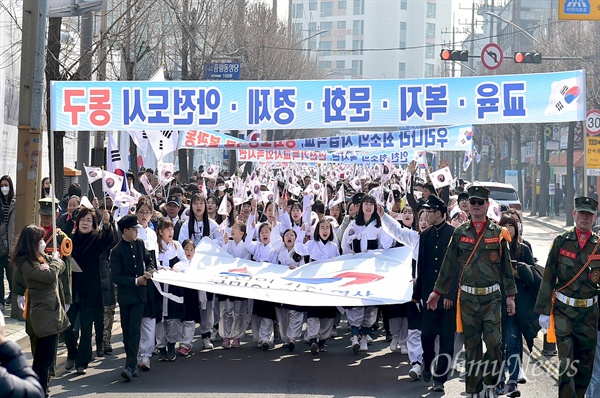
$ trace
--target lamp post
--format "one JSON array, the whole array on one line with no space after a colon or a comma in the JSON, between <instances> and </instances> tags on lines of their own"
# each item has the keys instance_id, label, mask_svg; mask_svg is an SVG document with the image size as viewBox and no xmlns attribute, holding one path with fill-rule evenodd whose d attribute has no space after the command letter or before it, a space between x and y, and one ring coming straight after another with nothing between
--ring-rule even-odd
<instances>
[{"instance_id":1,"label":"lamp post","mask_svg":"<svg viewBox=\"0 0 600 398\"><path fill-rule=\"evenodd\" d=\"M539 43L539 40L537 39L532 35L524 29L518 25L490 11L486 11L485 14L498 19L507 24L513 27L530 39L531 41L535 43Z\"/></svg>"}]
</instances>

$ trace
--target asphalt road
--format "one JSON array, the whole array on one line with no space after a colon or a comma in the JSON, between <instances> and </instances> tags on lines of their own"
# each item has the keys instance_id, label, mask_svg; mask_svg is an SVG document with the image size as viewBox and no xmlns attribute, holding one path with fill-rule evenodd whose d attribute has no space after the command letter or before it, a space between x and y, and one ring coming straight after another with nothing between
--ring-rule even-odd
<instances>
[{"instance_id":1,"label":"asphalt road","mask_svg":"<svg viewBox=\"0 0 600 398\"><path fill-rule=\"evenodd\" d=\"M390 352L383 335L377 334L373 345L369 346L369 352L353 355L349 347L349 331L344 320L338 330L340 335L330 342L328 352L312 356L306 344L299 344L293 354L279 344L270 352L262 352L247 335L241 348L233 349L199 350L200 343L196 342L195 355L188 358L179 358L173 363L159 362L153 357L151 370L142 374L131 382L124 382L120 376L124 360L120 330L113 337L114 355L96 359L90 364L87 375L79 376L74 371L65 371L62 363L65 358L64 348L59 354L58 376L51 381L51 396L59 398L93 396L112 397L242 397L246 398L313 397L464 397L464 381L457 372L446 384L445 394L428 391L428 384L421 381L412 381L408 375L410 367L407 356ZM523 397L548 397L557 395L556 384L557 362L556 357L548 359L541 355L541 341L538 340L532 354L526 356L524 367L528 382L520 386ZM532 244L535 256L544 264L549 246L557 232L531 224L526 226L525 238Z\"/></svg>"}]
</instances>

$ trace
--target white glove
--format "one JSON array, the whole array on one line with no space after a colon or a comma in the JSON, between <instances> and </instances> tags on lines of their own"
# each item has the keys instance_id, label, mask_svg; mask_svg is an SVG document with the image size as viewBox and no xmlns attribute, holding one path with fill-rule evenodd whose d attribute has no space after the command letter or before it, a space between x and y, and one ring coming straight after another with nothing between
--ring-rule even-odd
<instances>
[{"instance_id":1,"label":"white glove","mask_svg":"<svg viewBox=\"0 0 600 398\"><path fill-rule=\"evenodd\" d=\"M26 309L25 308L25 303L26 301L24 296L19 296L17 297L17 301L18 307L22 310Z\"/></svg>"},{"instance_id":2,"label":"white glove","mask_svg":"<svg viewBox=\"0 0 600 398\"><path fill-rule=\"evenodd\" d=\"M547 315L540 314L539 317L539 324L544 332L544 334L546 334L550 326L550 317Z\"/></svg>"},{"instance_id":3,"label":"white glove","mask_svg":"<svg viewBox=\"0 0 600 398\"><path fill-rule=\"evenodd\" d=\"M70 307L70 304L66 303L65 306L65 310L67 313Z\"/></svg>"},{"instance_id":4,"label":"white glove","mask_svg":"<svg viewBox=\"0 0 600 398\"><path fill-rule=\"evenodd\" d=\"M52 258L55 260L59 260L61 259L60 254L60 252L58 251L54 251L52 254Z\"/></svg>"}]
</instances>

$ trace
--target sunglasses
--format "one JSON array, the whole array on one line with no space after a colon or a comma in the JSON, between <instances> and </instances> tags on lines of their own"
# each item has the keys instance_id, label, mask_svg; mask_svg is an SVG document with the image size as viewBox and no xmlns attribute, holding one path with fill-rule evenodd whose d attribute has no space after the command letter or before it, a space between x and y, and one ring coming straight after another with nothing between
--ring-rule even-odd
<instances>
[{"instance_id":1,"label":"sunglasses","mask_svg":"<svg viewBox=\"0 0 600 398\"><path fill-rule=\"evenodd\" d=\"M477 198L470 198L469 201L470 204L473 205L480 205L480 206L485 204L486 200Z\"/></svg>"}]
</instances>

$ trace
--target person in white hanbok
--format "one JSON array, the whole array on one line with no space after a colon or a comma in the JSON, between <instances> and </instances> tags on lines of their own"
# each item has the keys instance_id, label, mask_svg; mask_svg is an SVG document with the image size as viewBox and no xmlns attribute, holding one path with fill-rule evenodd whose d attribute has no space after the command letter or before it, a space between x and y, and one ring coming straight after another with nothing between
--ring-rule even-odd
<instances>
[{"instance_id":1,"label":"person in white hanbok","mask_svg":"<svg viewBox=\"0 0 600 398\"><path fill-rule=\"evenodd\" d=\"M361 253L370 250L390 248L394 242L394 239L382 230L380 218L376 211L376 199L370 195L364 195L361 200L356 219L350 222L344 233L342 240L342 248L343 254L354 253ZM361 351L368 351L368 345L367 336L370 335L372 326L376 320L377 314L377 307L371 306L365 307L352 307L346 309L346 314L351 330L351 343L353 352L357 354ZM359 342L359 334L361 337Z\"/></svg>"},{"instance_id":2,"label":"person in white hanbok","mask_svg":"<svg viewBox=\"0 0 600 398\"><path fill-rule=\"evenodd\" d=\"M156 345L159 350L159 361L174 361L177 355L175 349L176 343L180 342L182 338L182 319L184 315L184 307L183 303L178 303L163 296L162 299L162 318L156 325ZM164 217L159 220L157 227L157 232L159 249L158 262L158 270L167 270L171 271L175 265L182 261L186 260L185 252L181 244L177 241L173 241L174 231L174 225L170 218ZM162 288L164 292L174 294L175 296L182 297L184 288L163 284Z\"/></svg>"},{"instance_id":3,"label":"person in white hanbok","mask_svg":"<svg viewBox=\"0 0 600 398\"><path fill-rule=\"evenodd\" d=\"M190 219L183 224L179 235L179 243L189 238L196 245L205 237L209 238L221 248L223 245L223 236L219 229L216 220L209 219L207 209L207 201L205 197L199 193L195 193L191 199L191 210ZM204 292L198 292L202 299L187 294L184 298L184 302L186 310L186 317L183 321L190 321L200 322L200 328L202 335L202 341L205 349L210 349L214 348L211 339L214 325L213 294ZM186 326L184 322L183 331L183 342L191 346L194 334L194 329Z\"/></svg>"},{"instance_id":4,"label":"person in white hanbok","mask_svg":"<svg viewBox=\"0 0 600 398\"><path fill-rule=\"evenodd\" d=\"M284 343L284 347L287 347L290 352L294 352L296 342L301 340L303 323L304 323L304 314L303 307L289 304L282 304L275 307L280 331L280 335ZM295 245L297 238L296 232L290 228L284 232L283 241L284 245L280 250L278 254L278 260L279 264L286 266L290 269L295 269L305 264L303 256L296 252Z\"/></svg>"},{"instance_id":5,"label":"person in white hanbok","mask_svg":"<svg viewBox=\"0 0 600 398\"><path fill-rule=\"evenodd\" d=\"M309 255L311 261L319 261L331 259L339 255L339 249L335 241L332 223L326 219L317 222L313 239L303 243L305 233L303 230L296 240L295 246L297 254ZM310 306L307 311L307 333L310 344L310 349L313 354L326 351L326 340L331 336L338 311L336 307L318 306Z\"/></svg>"},{"instance_id":6,"label":"person in white hanbok","mask_svg":"<svg viewBox=\"0 0 600 398\"><path fill-rule=\"evenodd\" d=\"M236 348L240 346L240 339L244 336L246 328L248 324L248 299L223 295L218 295L220 312L219 333L223 337L222 348L228 348L232 347ZM235 223L231 228L231 238L226 240L225 249L233 257L249 260L251 258L251 254L246 248L244 240L246 236L246 225L242 223ZM224 238L229 238L226 234Z\"/></svg>"},{"instance_id":7,"label":"person in white hanbok","mask_svg":"<svg viewBox=\"0 0 600 398\"><path fill-rule=\"evenodd\" d=\"M274 303L260 300L254 300L252 316L252 326L253 338L264 351L267 351L274 346L274 329L273 324L276 317ZM253 261L275 263L277 262L277 256L281 246L271 244L271 240L272 232L270 223L267 222L260 225L258 229L258 241L251 240L255 232L255 228L254 224L247 225L248 231L245 242L245 247L252 255Z\"/></svg>"}]
</instances>

